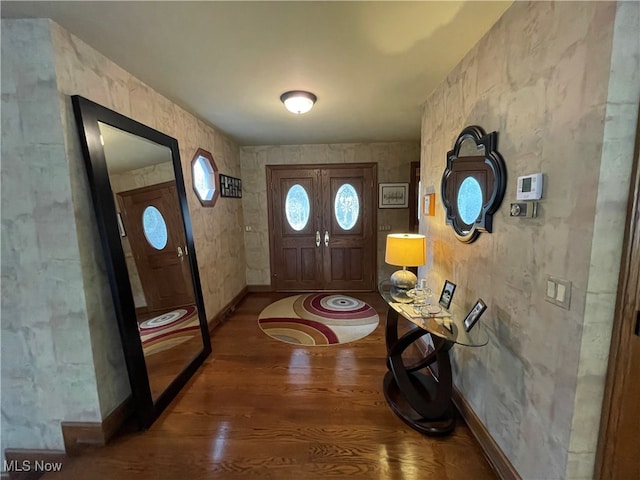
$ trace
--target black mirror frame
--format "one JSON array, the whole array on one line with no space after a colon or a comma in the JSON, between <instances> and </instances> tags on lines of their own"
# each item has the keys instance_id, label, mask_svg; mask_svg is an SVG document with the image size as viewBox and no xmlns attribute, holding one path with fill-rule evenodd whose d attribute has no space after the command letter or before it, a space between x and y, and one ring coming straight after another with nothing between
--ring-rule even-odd
<instances>
[{"instance_id":1,"label":"black mirror frame","mask_svg":"<svg viewBox=\"0 0 640 480\"><path fill-rule=\"evenodd\" d=\"M147 429L173 399L211 352L211 346L200 282L183 177L177 140L149 127L80 96L71 97L87 173L100 237L127 367L138 422L140 429ZM165 146L171 150L187 245L190 253L189 258L203 344L203 349L173 380L154 403L150 387L140 336L135 318L135 306L117 222L115 203L110 184L104 150L100 140L100 133L98 121Z\"/></svg>"},{"instance_id":2,"label":"black mirror frame","mask_svg":"<svg viewBox=\"0 0 640 480\"><path fill-rule=\"evenodd\" d=\"M458 136L452 150L447 153L447 163L441 180L441 194L443 206L446 212L446 223L452 226L457 239L464 243L470 243L476 240L481 232L492 233L492 217L499 207L503 199L506 188L507 176L504 160L497 150L497 132L492 132L488 134L479 126L466 126ZM484 163L488 165L494 177L494 187L487 199L483 204L480 214L469 230L465 230L462 225L466 225L459 216L455 207L454 188L451 181L454 163L459 157L460 150L463 142L469 139L473 139L477 147L484 146Z\"/></svg>"}]
</instances>

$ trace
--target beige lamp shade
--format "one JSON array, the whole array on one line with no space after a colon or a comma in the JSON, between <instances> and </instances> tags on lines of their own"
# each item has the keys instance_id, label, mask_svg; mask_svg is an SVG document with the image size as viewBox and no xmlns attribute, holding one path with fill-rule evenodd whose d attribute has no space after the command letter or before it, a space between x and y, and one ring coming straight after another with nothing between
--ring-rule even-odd
<instances>
[{"instance_id":1,"label":"beige lamp shade","mask_svg":"<svg viewBox=\"0 0 640 480\"><path fill-rule=\"evenodd\" d=\"M385 253L385 262L391 265L406 267L409 266L420 266L426 264L426 236L418 234L401 233L403 234L388 234Z\"/></svg>"}]
</instances>

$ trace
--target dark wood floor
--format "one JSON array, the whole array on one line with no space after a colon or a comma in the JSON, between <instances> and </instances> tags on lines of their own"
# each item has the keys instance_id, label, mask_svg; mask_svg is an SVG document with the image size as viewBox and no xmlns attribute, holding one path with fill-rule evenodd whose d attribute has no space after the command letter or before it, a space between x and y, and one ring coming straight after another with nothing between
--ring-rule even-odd
<instances>
[{"instance_id":1,"label":"dark wood floor","mask_svg":"<svg viewBox=\"0 0 640 480\"><path fill-rule=\"evenodd\" d=\"M386 306L377 293L356 295L374 306L381 316L380 326L368 337L350 345L303 348L279 342L264 335L257 325L257 314L278 296L274 294L252 294L242 302L231 317L215 331L212 339L213 353L166 411L147 432L129 432L118 435L109 445L72 460L60 474L47 474L44 479L133 479L137 480L178 479L272 479L276 480L342 478L369 480L384 479L470 479L479 480L496 478L465 424L460 420L454 434L443 438L427 438L404 425L386 405L381 389L385 367L384 322Z\"/></svg>"}]
</instances>

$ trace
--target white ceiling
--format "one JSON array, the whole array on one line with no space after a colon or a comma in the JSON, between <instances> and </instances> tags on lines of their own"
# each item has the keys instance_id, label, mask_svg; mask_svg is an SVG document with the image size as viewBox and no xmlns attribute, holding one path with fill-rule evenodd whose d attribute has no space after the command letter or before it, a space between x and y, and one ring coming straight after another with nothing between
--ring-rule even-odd
<instances>
[{"instance_id":1,"label":"white ceiling","mask_svg":"<svg viewBox=\"0 0 640 480\"><path fill-rule=\"evenodd\" d=\"M169 99L230 135L241 145L298 144L384 141L416 141L420 138L421 104L446 75L510 6L511 2L210 2L2 2L0 6L2 17L46 17L51 18ZM279 99L282 92L294 89L309 90L318 96L317 104L309 113L299 116L286 112Z\"/></svg>"}]
</instances>

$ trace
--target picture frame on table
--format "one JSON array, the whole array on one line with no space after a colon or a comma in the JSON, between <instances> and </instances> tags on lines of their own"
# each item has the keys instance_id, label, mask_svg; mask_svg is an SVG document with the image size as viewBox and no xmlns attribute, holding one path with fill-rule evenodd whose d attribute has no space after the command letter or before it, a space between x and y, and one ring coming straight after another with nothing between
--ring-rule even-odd
<instances>
[{"instance_id":1,"label":"picture frame on table","mask_svg":"<svg viewBox=\"0 0 640 480\"><path fill-rule=\"evenodd\" d=\"M464 321L465 331L469 332L477 322L487 308L487 306L482 299L478 299L465 318Z\"/></svg>"},{"instance_id":2,"label":"picture frame on table","mask_svg":"<svg viewBox=\"0 0 640 480\"><path fill-rule=\"evenodd\" d=\"M439 303L441 307L447 310L449 309L456 287L456 285L448 280L445 280L445 282L439 299Z\"/></svg>"},{"instance_id":3,"label":"picture frame on table","mask_svg":"<svg viewBox=\"0 0 640 480\"><path fill-rule=\"evenodd\" d=\"M378 198L379 202L378 208L408 208L408 197L409 183L379 183L379 194Z\"/></svg>"}]
</instances>

